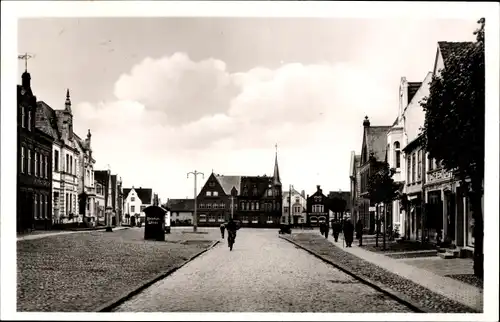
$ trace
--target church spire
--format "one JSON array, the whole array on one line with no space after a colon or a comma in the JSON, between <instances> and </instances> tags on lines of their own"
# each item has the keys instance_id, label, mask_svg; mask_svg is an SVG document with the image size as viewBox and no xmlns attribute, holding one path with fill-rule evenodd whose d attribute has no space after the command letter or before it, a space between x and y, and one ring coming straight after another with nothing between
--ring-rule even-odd
<instances>
[{"instance_id":1,"label":"church spire","mask_svg":"<svg viewBox=\"0 0 500 322\"><path fill-rule=\"evenodd\" d=\"M277 153L277 143L275 146L276 150L275 159L275 164L274 168L273 181L274 185L281 185L281 181L280 180L278 164Z\"/></svg>"},{"instance_id":2,"label":"church spire","mask_svg":"<svg viewBox=\"0 0 500 322\"><path fill-rule=\"evenodd\" d=\"M72 113L71 106L71 102L70 98L69 89L67 89L65 105L65 110L69 112L70 113Z\"/></svg>"}]
</instances>

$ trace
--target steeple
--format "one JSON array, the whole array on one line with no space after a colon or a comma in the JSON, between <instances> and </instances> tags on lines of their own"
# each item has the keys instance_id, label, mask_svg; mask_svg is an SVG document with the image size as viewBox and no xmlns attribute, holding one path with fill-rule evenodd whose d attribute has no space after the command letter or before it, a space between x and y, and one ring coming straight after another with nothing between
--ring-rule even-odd
<instances>
[{"instance_id":1,"label":"steeple","mask_svg":"<svg viewBox=\"0 0 500 322\"><path fill-rule=\"evenodd\" d=\"M281 185L281 181L280 180L278 164L277 153L277 143L275 146L276 150L275 161L274 171L273 178L273 181L274 185Z\"/></svg>"},{"instance_id":2,"label":"steeple","mask_svg":"<svg viewBox=\"0 0 500 322\"><path fill-rule=\"evenodd\" d=\"M71 106L71 102L70 98L69 89L67 89L65 105L65 111L70 112L68 113L72 113Z\"/></svg>"}]
</instances>

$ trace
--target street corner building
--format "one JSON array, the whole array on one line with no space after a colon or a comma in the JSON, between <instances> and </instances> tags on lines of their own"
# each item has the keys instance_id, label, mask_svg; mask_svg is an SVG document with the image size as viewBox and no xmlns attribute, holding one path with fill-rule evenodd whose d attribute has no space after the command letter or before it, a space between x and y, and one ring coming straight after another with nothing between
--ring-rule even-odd
<instances>
[{"instance_id":1,"label":"street corner building","mask_svg":"<svg viewBox=\"0 0 500 322\"><path fill-rule=\"evenodd\" d=\"M143 187L135 188L133 185L132 188L123 188L123 204L124 202L123 210L124 216L123 221L128 224L134 226L140 223L143 224L145 223L145 216L144 209L154 204L154 196L152 188L141 188Z\"/></svg>"},{"instance_id":2,"label":"street corner building","mask_svg":"<svg viewBox=\"0 0 500 322\"><path fill-rule=\"evenodd\" d=\"M36 126L37 110L37 102L31 88L31 76L26 70L22 75L22 84L17 86L17 180L16 195L17 207L16 212L17 232L30 231L36 229L50 229L52 222L52 151L53 137L43 132Z\"/></svg>"},{"instance_id":3,"label":"street corner building","mask_svg":"<svg viewBox=\"0 0 500 322\"><path fill-rule=\"evenodd\" d=\"M212 173L207 180L197 197L197 222L199 226L218 226L222 223L232 218L241 222L241 227L270 228L275 228L279 227L282 214L282 185L280 179L277 156L276 153L274 172L272 176L265 175L261 176L229 176Z\"/></svg>"}]
</instances>

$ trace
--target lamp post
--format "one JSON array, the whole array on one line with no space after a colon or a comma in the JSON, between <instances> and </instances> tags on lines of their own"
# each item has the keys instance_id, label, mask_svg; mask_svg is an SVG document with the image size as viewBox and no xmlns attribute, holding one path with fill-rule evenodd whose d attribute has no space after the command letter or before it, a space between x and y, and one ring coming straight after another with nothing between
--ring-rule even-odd
<instances>
[{"instance_id":1,"label":"lamp post","mask_svg":"<svg viewBox=\"0 0 500 322\"><path fill-rule=\"evenodd\" d=\"M234 211L233 213L234 207L234 198L231 194L230 199L231 197L231 217L229 218L233 219L234 215Z\"/></svg>"},{"instance_id":2,"label":"lamp post","mask_svg":"<svg viewBox=\"0 0 500 322\"><path fill-rule=\"evenodd\" d=\"M194 178L194 206L193 225L193 232L197 232L197 177L198 175L202 175L202 178L204 178L204 174L195 170L196 171L187 173L187 178L189 178L189 174L193 174Z\"/></svg>"}]
</instances>

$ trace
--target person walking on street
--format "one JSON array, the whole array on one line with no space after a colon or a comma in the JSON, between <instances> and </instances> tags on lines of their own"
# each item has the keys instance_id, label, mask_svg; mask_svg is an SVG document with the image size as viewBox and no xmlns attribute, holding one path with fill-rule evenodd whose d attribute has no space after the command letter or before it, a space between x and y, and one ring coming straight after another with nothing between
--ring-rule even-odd
<instances>
[{"instance_id":1,"label":"person walking on street","mask_svg":"<svg viewBox=\"0 0 500 322\"><path fill-rule=\"evenodd\" d=\"M360 240L359 241L359 246L362 246L363 227L363 225L360 218L358 220L355 227L356 233L356 239Z\"/></svg>"},{"instance_id":2,"label":"person walking on street","mask_svg":"<svg viewBox=\"0 0 500 322\"><path fill-rule=\"evenodd\" d=\"M220 226L221 235L222 239L224 239L225 227L225 223L222 223Z\"/></svg>"},{"instance_id":3,"label":"person walking on street","mask_svg":"<svg viewBox=\"0 0 500 322\"><path fill-rule=\"evenodd\" d=\"M346 243L346 247L352 247L353 238L354 232L354 226L351 221L350 219L346 219L343 226L344 238Z\"/></svg>"},{"instance_id":4,"label":"person walking on street","mask_svg":"<svg viewBox=\"0 0 500 322\"><path fill-rule=\"evenodd\" d=\"M329 228L329 223L327 220L324 224L324 235L326 239L328 238L330 227Z\"/></svg>"},{"instance_id":5,"label":"person walking on street","mask_svg":"<svg viewBox=\"0 0 500 322\"><path fill-rule=\"evenodd\" d=\"M338 238L340 233L342 229L340 222L338 220L334 220L332 223L332 232L335 242L338 242Z\"/></svg>"}]
</instances>

